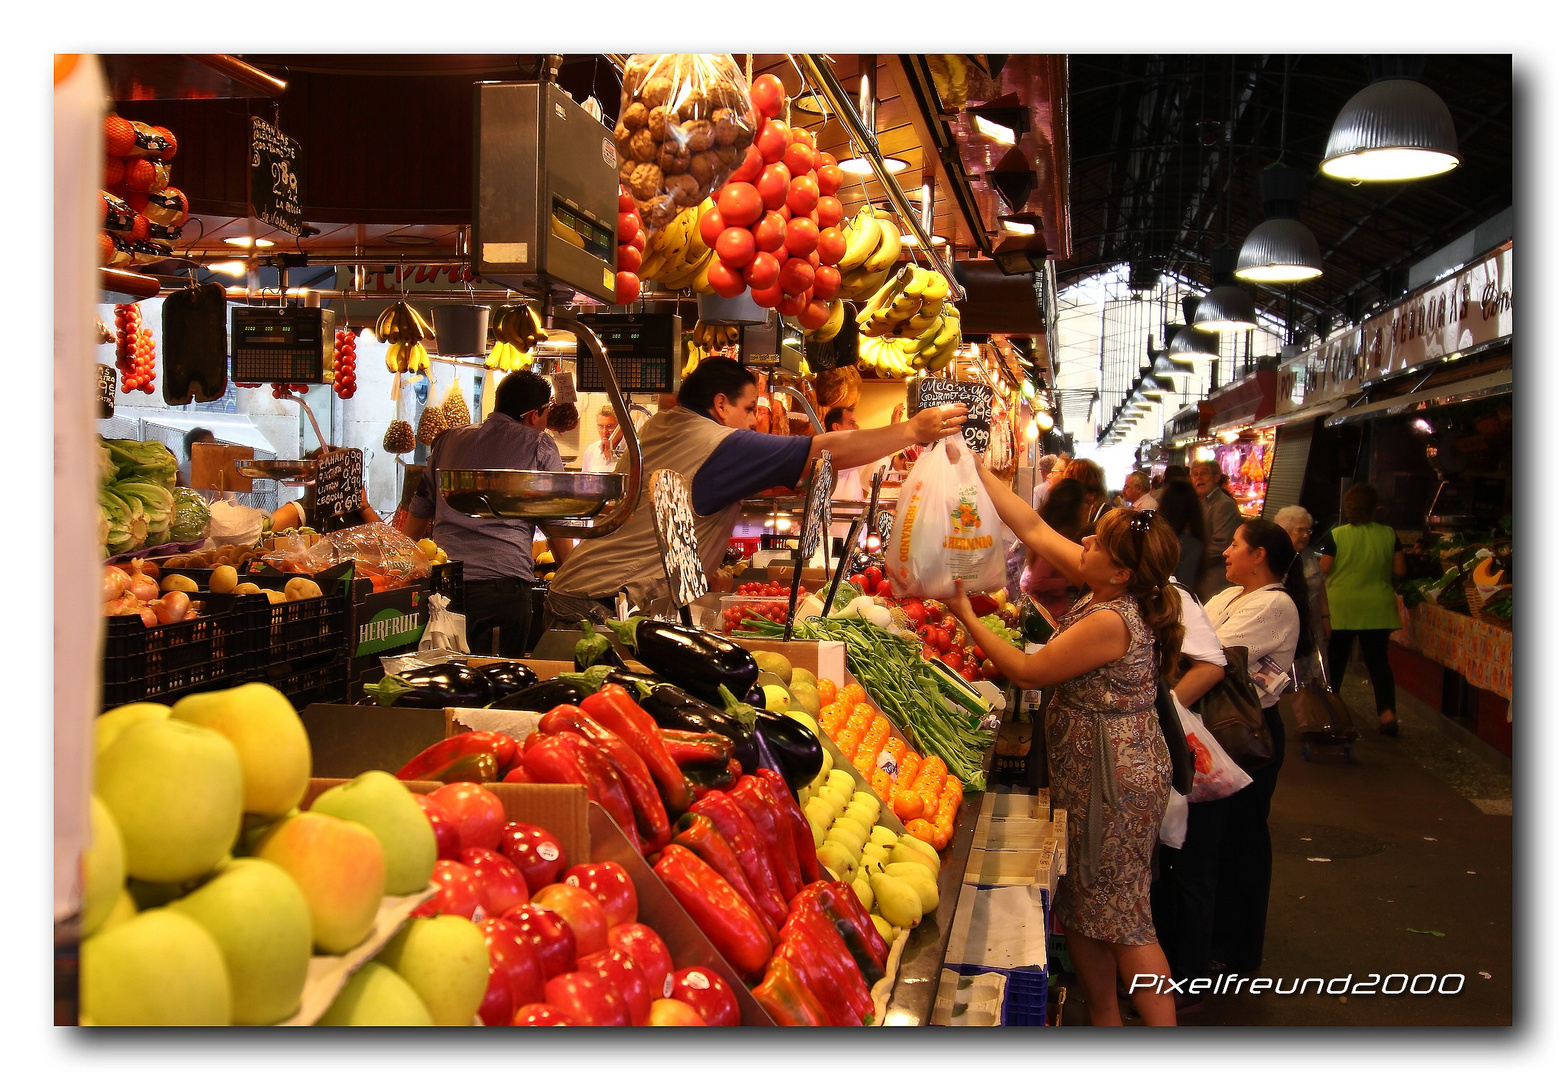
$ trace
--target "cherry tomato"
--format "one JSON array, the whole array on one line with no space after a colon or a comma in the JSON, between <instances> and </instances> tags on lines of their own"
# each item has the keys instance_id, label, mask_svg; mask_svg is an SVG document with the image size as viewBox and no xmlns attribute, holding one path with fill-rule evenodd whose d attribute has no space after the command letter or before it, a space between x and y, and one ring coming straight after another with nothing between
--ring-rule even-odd
<instances>
[{"instance_id":1,"label":"cherry tomato","mask_svg":"<svg viewBox=\"0 0 1566 1080\"><path fill-rule=\"evenodd\" d=\"M740 227L728 227L721 232L713 246L718 258L727 266L736 269L744 269L756 255L756 247L754 238L748 229Z\"/></svg>"}]
</instances>

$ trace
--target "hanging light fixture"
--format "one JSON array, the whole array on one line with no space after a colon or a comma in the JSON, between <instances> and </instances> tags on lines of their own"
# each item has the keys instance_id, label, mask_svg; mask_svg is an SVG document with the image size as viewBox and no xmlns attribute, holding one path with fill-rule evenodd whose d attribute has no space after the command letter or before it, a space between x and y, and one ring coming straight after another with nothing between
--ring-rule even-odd
<instances>
[{"instance_id":1,"label":"hanging light fixture","mask_svg":"<svg viewBox=\"0 0 1566 1080\"><path fill-rule=\"evenodd\" d=\"M1408 181L1443 174L1461 165L1455 127L1449 110L1440 96L1417 79L1423 64L1423 57L1388 57L1369 60L1373 81L1346 102L1331 129L1320 170L1327 176L1356 183Z\"/></svg>"},{"instance_id":2,"label":"hanging light fixture","mask_svg":"<svg viewBox=\"0 0 1566 1080\"><path fill-rule=\"evenodd\" d=\"M872 55L869 59L869 69L861 78L859 98L859 109L862 122L872 141L877 141L875 74L876 57ZM838 162L838 167L846 174L858 177L873 176L875 171L867 156L855 155ZM909 162L900 158L882 155L881 161L889 174L896 174L908 168Z\"/></svg>"},{"instance_id":3,"label":"hanging light fixture","mask_svg":"<svg viewBox=\"0 0 1566 1080\"><path fill-rule=\"evenodd\" d=\"M1168 359L1173 362L1216 361L1220 357L1218 335L1197 330L1190 324L1199 298L1187 295L1182 301L1187 321L1185 325L1178 327L1168 340Z\"/></svg>"},{"instance_id":4,"label":"hanging light fixture","mask_svg":"<svg viewBox=\"0 0 1566 1080\"><path fill-rule=\"evenodd\" d=\"M1286 56L1284 68L1283 101L1280 124L1280 153L1277 163L1261 171L1260 193L1265 219L1248 234L1240 250L1235 276L1242 281L1281 284L1296 283L1320 277L1323 272L1319 247L1313 234L1297 217L1308 188L1309 174L1303 170L1286 167L1282 163L1287 147L1286 135L1289 63Z\"/></svg>"},{"instance_id":5,"label":"hanging light fixture","mask_svg":"<svg viewBox=\"0 0 1566 1080\"><path fill-rule=\"evenodd\" d=\"M1258 325L1254 306L1248 294L1234 282L1239 251L1227 245L1221 245L1213 251L1211 266L1214 285L1198 304L1191 320L1191 326L1200 331L1227 333L1255 330Z\"/></svg>"}]
</instances>

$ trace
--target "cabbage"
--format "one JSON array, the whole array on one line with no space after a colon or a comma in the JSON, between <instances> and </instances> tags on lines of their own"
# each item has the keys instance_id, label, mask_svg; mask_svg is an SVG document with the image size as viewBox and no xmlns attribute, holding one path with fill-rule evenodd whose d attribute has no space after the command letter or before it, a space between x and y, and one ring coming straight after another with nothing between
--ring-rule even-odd
<instances>
[{"instance_id":1,"label":"cabbage","mask_svg":"<svg viewBox=\"0 0 1566 1080\"><path fill-rule=\"evenodd\" d=\"M210 524L210 514L204 499L194 489L176 488L173 499L174 506L168 538L173 541L185 542L207 538Z\"/></svg>"}]
</instances>

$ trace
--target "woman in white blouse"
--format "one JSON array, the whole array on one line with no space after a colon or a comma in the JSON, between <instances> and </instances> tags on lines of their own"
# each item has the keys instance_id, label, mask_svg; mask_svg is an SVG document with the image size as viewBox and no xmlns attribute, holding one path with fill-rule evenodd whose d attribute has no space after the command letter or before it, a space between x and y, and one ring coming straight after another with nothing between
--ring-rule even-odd
<instances>
[{"instance_id":1,"label":"woman in white blouse","mask_svg":"<svg viewBox=\"0 0 1566 1080\"><path fill-rule=\"evenodd\" d=\"M1273 763L1251 772L1253 782L1231 796L1210 804L1220 816L1221 844L1213 919L1213 959L1230 972L1250 972L1261 965L1271 873L1272 855L1267 819L1284 755L1285 734L1277 706L1297 649L1309 649L1312 645L1308 594L1301 565L1287 531L1272 522L1250 519L1241 525L1224 554L1226 577L1234 585L1210 598L1204 608L1223 646L1245 646L1249 652L1249 668L1276 751Z\"/></svg>"}]
</instances>

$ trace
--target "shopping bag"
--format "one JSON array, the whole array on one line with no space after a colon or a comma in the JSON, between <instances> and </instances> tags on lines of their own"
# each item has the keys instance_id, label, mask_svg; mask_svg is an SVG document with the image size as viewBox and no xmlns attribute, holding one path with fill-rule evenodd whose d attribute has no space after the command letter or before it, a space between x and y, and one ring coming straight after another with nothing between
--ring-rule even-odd
<instances>
[{"instance_id":1,"label":"shopping bag","mask_svg":"<svg viewBox=\"0 0 1566 1080\"><path fill-rule=\"evenodd\" d=\"M1252 783L1252 777L1230 757L1198 716L1171 694L1170 698L1180 719L1195 759L1194 779L1187 799L1192 802L1209 802L1231 795Z\"/></svg>"},{"instance_id":2,"label":"shopping bag","mask_svg":"<svg viewBox=\"0 0 1566 1080\"><path fill-rule=\"evenodd\" d=\"M960 437L947 438L935 452L922 454L910 470L899 495L894 514L892 542L886 556L887 575L897 596L943 597L951 595L959 577L967 593L990 592L1006 585L1005 544L1009 539L980 480L972 453L967 451Z\"/></svg>"},{"instance_id":3,"label":"shopping bag","mask_svg":"<svg viewBox=\"0 0 1566 1080\"><path fill-rule=\"evenodd\" d=\"M468 655L469 649L465 632L465 616L449 610L449 599L440 593L431 593L428 598L428 616L418 650L443 649Z\"/></svg>"},{"instance_id":4,"label":"shopping bag","mask_svg":"<svg viewBox=\"0 0 1566 1080\"><path fill-rule=\"evenodd\" d=\"M1180 849L1187 834L1188 822L1188 797L1171 788L1166 805L1166 811L1161 821L1158 842L1172 849Z\"/></svg>"}]
</instances>

